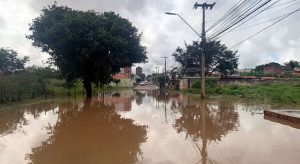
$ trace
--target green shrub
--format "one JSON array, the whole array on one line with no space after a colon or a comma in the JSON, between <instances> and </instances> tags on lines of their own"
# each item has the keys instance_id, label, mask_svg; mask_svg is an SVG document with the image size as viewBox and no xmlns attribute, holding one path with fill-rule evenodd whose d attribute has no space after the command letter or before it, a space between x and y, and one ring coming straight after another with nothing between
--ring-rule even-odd
<instances>
[{"instance_id":1,"label":"green shrub","mask_svg":"<svg viewBox=\"0 0 300 164\"><path fill-rule=\"evenodd\" d=\"M201 88L201 82L199 81L195 81L191 86L191 88Z\"/></svg>"},{"instance_id":2,"label":"green shrub","mask_svg":"<svg viewBox=\"0 0 300 164\"><path fill-rule=\"evenodd\" d=\"M206 87L217 87L218 81L217 79L206 79L205 84ZM193 82L191 86L191 88L201 88L201 84L200 80L196 80L198 81Z\"/></svg>"}]
</instances>

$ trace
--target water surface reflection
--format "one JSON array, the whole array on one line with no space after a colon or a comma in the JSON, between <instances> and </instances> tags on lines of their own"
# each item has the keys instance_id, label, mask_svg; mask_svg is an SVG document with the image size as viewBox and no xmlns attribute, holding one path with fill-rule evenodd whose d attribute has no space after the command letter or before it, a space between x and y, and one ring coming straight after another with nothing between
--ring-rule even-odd
<instances>
[{"instance_id":1,"label":"water surface reflection","mask_svg":"<svg viewBox=\"0 0 300 164\"><path fill-rule=\"evenodd\" d=\"M33 105L0 113L0 163L138 163L297 163L300 159L300 130L291 126L269 119L263 119L262 109L272 108L268 105L250 105L236 101L224 100L214 100L200 101L199 99L173 92L166 93L158 91L146 92L136 92L131 90L119 92L100 94L92 100L69 100L58 103L50 102Z\"/></svg>"}]
</instances>

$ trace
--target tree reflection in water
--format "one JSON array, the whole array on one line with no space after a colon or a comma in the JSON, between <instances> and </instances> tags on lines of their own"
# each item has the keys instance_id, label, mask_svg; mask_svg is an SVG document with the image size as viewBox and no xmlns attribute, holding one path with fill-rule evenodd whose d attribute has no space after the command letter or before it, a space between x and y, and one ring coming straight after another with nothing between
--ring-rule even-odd
<instances>
[{"instance_id":1,"label":"tree reflection in water","mask_svg":"<svg viewBox=\"0 0 300 164\"><path fill-rule=\"evenodd\" d=\"M52 134L50 138L40 146L32 149L32 154L27 154L27 158L33 163L112 163L133 163L137 161L139 157L142 157L142 153L140 149L141 144L146 141L147 127L145 126L133 124L133 120L129 119L123 118L115 112L113 103L111 106L106 105L105 106L103 100L85 100L83 104L66 103L59 106L59 111L58 115L59 119L58 123L54 126L51 132Z\"/></svg>"},{"instance_id":2,"label":"tree reflection in water","mask_svg":"<svg viewBox=\"0 0 300 164\"><path fill-rule=\"evenodd\" d=\"M207 150L207 143L214 141L221 141L222 137L229 133L231 131L237 130L238 124L238 113L234 111L234 106L230 102L222 101L217 105L207 104L205 100L197 100L201 103L198 105L196 100L192 100L191 97L183 97L187 99L187 103L185 102L172 103L173 109L178 108L182 115L175 122L174 126L177 130L178 133L182 133L186 134L186 139L191 140L199 152L201 156L201 160L198 162L205 163L213 163L213 159L209 158ZM202 142L200 147L199 141Z\"/></svg>"},{"instance_id":3,"label":"tree reflection in water","mask_svg":"<svg viewBox=\"0 0 300 164\"><path fill-rule=\"evenodd\" d=\"M50 110L54 108L55 105L51 102L44 102L42 103L41 103L29 105L18 107L13 107L13 108L6 111L1 111L0 109L0 136L5 136L5 135L13 133L15 130L23 126L28 124L27 120L26 120L25 116L27 113L31 115L33 115L34 118L38 118L42 113Z\"/></svg>"}]
</instances>

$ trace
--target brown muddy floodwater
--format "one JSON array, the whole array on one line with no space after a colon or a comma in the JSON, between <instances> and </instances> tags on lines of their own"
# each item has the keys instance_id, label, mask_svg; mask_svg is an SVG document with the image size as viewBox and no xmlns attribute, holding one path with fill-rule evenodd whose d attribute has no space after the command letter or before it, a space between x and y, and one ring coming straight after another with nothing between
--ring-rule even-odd
<instances>
[{"instance_id":1,"label":"brown muddy floodwater","mask_svg":"<svg viewBox=\"0 0 300 164\"><path fill-rule=\"evenodd\" d=\"M100 95L92 100L72 99L67 99L58 103L56 101L24 106L19 109L12 109L0 112L0 164L36 163L41 164L111 164L136 163L163 164L224 163L235 164L246 163L295 164L300 163L300 125L291 125L272 118L264 118L262 109L272 109L271 105L255 105L237 101L221 100L209 100L202 102L195 98L175 93L162 94L158 91L148 92L123 91L119 93Z\"/></svg>"}]
</instances>

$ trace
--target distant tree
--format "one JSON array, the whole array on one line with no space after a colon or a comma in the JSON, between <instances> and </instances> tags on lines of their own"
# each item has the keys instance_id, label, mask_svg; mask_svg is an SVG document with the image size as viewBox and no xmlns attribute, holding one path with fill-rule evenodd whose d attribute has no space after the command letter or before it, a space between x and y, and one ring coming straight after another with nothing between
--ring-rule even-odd
<instances>
[{"instance_id":1,"label":"distant tree","mask_svg":"<svg viewBox=\"0 0 300 164\"><path fill-rule=\"evenodd\" d=\"M130 66L134 63L146 62L146 48L140 44L141 35L135 27L128 20L121 17L113 12L108 12L100 13L93 11L79 11L63 6L57 6L56 3L43 9L41 15L34 20L30 27L32 34L26 37L33 40L33 45L42 48L42 51L49 53L53 62L60 70L64 78L71 83L79 79L82 80L88 97L92 97L92 83L103 85L108 83L112 80L111 75L119 72L121 67L125 67Z\"/></svg>"},{"instance_id":2,"label":"distant tree","mask_svg":"<svg viewBox=\"0 0 300 164\"><path fill-rule=\"evenodd\" d=\"M144 74L141 75L141 80L144 81L146 80L146 75Z\"/></svg>"},{"instance_id":3,"label":"distant tree","mask_svg":"<svg viewBox=\"0 0 300 164\"><path fill-rule=\"evenodd\" d=\"M29 72L33 73L39 77L40 78L47 79L45 78L54 79L62 79L62 78L58 70L56 70L50 67L45 67L33 66L29 66L31 67L26 67L26 69L25 70Z\"/></svg>"},{"instance_id":4,"label":"distant tree","mask_svg":"<svg viewBox=\"0 0 300 164\"><path fill-rule=\"evenodd\" d=\"M154 81L158 81L156 82L158 83L160 88L164 88L165 87L165 83L168 83L169 79L169 77L164 75L165 74L159 74L155 76L154 77Z\"/></svg>"},{"instance_id":5,"label":"distant tree","mask_svg":"<svg viewBox=\"0 0 300 164\"><path fill-rule=\"evenodd\" d=\"M118 82L119 84L121 80L119 79L113 79L112 81L114 82L117 87L118 84Z\"/></svg>"},{"instance_id":6,"label":"distant tree","mask_svg":"<svg viewBox=\"0 0 300 164\"><path fill-rule=\"evenodd\" d=\"M17 52L11 49L8 49L0 48L0 75L1 73L5 75L7 74L14 73L14 72L23 70L25 63L30 59L27 57L25 57L21 59L17 57Z\"/></svg>"},{"instance_id":7,"label":"distant tree","mask_svg":"<svg viewBox=\"0 0 300 164\"><path fill-rule=\"evenodd\" d=\"M271 62L266 64L265 63L264 67L280 67L282 66L278 63L275 62Z\"/></svg>"},{"instance_id":8,"label":"distant tree","mask_svg":"<svg viewBox=\"0 0 300 164\"><path fill-rule=\"evenodd\" d=\"M263 64L264 65L259 65L255 67L255 72L263 72L264 68L265 65Z\"/></svg>"},{"instance_id":9,"label":"distant tree","mask_svg":"<svg viewBox=\"0 0 300 164\"><path fill-rule=\"evenodd\" d=\"M255 74L255 76L259 77L266 76L270 76L270 74L265 74L264 69L266 67L271 67L280 68L283 66L278 63L274 62L271 62L269 63L256 66L254 70ZM277 75L273 75L271 76L275 76Z\"/></svg>"},{"instance_id":10,"label":"distant tree","mask_svg":"<svg viewBox=\"0 0 300 164\"><path fill-rule=\"evenodd\" d=\"M207 43L206 48L205 61L206 59L206 74L210 74L216 71L217 71L225 75L234 73L234 70L237 69L238 63L238 59L237 52L232 51L228 49L225 45L220 43L220 41L211 41ZM200 73L201 59L201 47L200 42L194 41L191 45L185 44L185 49L178 47L176 50L173 54L173 57L174 55L176 61L180 64L182 69L185 70L191 70L192 75L194 75L198 73ZM184 71L187 72L189 71Z\"/></svg>"},{"instance_id":11,"label":"distant tree","mask_svg":"<svg viewBox=\"0 0 300 164\"><path fill-rule=\"evenodd\" d=\"M290 60L289 62L284 63L285 66L293 70L295 67L300 67L300 62L294 60Z\"/></svg>"}]
</instances>

